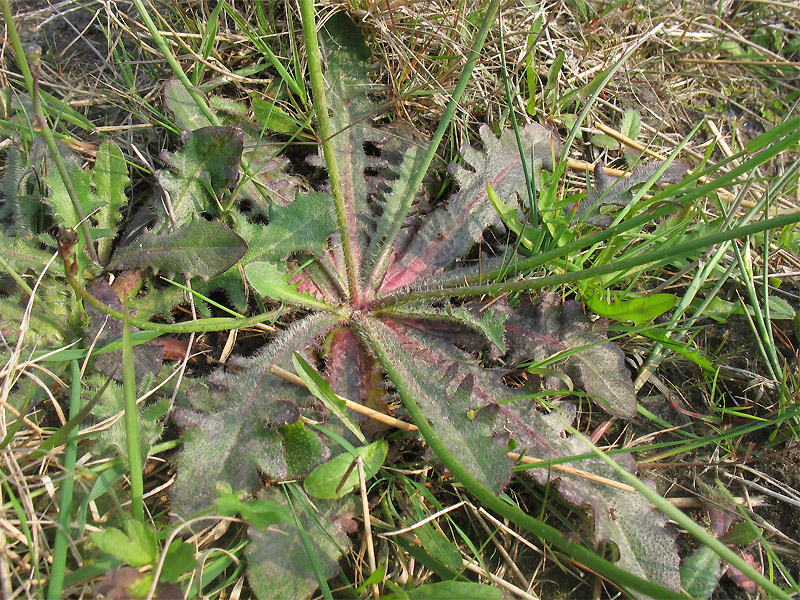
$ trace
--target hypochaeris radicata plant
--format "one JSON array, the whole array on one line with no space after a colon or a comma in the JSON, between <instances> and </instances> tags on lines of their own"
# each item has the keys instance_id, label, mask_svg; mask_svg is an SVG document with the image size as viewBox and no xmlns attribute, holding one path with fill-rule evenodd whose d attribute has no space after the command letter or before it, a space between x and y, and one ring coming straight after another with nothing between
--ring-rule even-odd
<instances>
[{"instance_id":1,"label":"hypochaeris radicata plant","mask_svg":"<svg viewBox=\"0 0 800 600\"><path fill-rule=\"evenodd\" d=\"M442 465L479 501L634 595L668 597L680 594L681 580L675 530L647 496L621 481L637 468L628 454L615 454L613 465L573 428L579 410L573 402L552 402L553 395L580 396L614 417L629 419L637 413L636 395L622 349L607 338L608 321L588 319L580 303L551 292L534 296L533 291L581 279L566 268L554 277L530 277L550 259L565 260L571 241L580 250L669 214L675 207L653 204L651 213L628 217L621 226L606 207L629 205L637 185L679 181L686 167L676 163L638 166L627 180L609 178L598 168L592 193L558 203L554 192L563 169L561 141L551 129L534 123L497 134L485 125L479 131L481 147L462 148L463 164L448 166L452 192L440 199L430 193L431 163L441 135L429 144L411 126L380 120L370 77L369 51L354 23L337 14L323 28L326 70L313 96L323 147L306 162L327 176L314 185L289 170L278 140L270 140L245 106L216 97L214 114L198 110L196 93L174 79L165 85L165 102L183 131L183 149L160 156L166 167L155 174L160 192L148 211L111 247L127 180L120 151L108 144L91 174L73 168L89 213L102 203L94 194L117 198L102 223L106 228L98 262L117 274L114 291L98 277L85 291L77 279L89 258L70 252L84 230L60 245L68 279L94 308L87 309L90 331L109 343L121 336L121 321L102 334L105 313L121 319L120 295L136 295L134 325L155 316L171 319L171 309L185 299L181 288L161 285L156 276L183 276L199 313L209 317L208 294L221 289L240 313L255 305L276 309L249 319L227 319L240 327L279 315L284 324L252 358L233 357L209 377L184 382L186 393L173 413L183 439L171 501L176 521L211 514L238 515L248 523L248 579L258 598L307 598L336 573L356 529L357 458L369 479L387 459L386 422L403 418L409 435L425 439L433 464ZM540 484L552 486L565 501L586 510L591 523L587 541L611 546L612 561L500 498L520 464ZM56 177L50 177L48 201L59 225L76 228L78 222ZM144 342L135 349L138 381L160 370L160 348ZM567 241L537 255L527 222L537 220ZM7 181L10 199L26 186L24 164ZM602 228L579 241L570 230L578 222ZM108 353L97 369L115 377L118 360ZM16 212L16 235L24 235L32 216ZM640 257L616 265L641 266L650 262ZM356 405L391 418L376 421ZM253 115L269 118L262 107L253 106ZM575 456L566 470L556 463ZM209 329L223 321L206 319ZM613 272L607 264L595 274Z\"/></svg>"},{"instance_id":2,"label":"hypochaeris radicata plant","mask_svg":"<svg viewBox=\"0 0 800 600\"><path fill-rule=\"evenodd\" d=\"M446 290L514 260L507 255L494 258L480 254L485 232L501 231L504 224L488 197L488 189L506 200L525 195L525 169L538 176L542 169L552 170L561 144L549 129L532 123L520 131L521 149L512 131L497 136L484 126L480 131L483 149L464 149L465 165L449 167L457 190L430 210L423 188L411 188L427 149L419 140L406 140L398 126L373 127L368 53L356 29L343 17L327 23L326 85L333 136L331 142L340 177L341 207L337 215L330 185L310 192L272 166L262 184L281 193L269 209L269 223L260 227L232 207L235 229L250 245L242 262L249 285L265 298L299 308L296 319L253 358L237 361L235 370L221 371L187 389L190 408L177 409L175 419L185 434L173 496L176 511L187 517L214 506L219 486L278 501L284 494L263 483L302 478L321 464L348 451L340 438L358 449L384 432L355 411L344 415L306 390L274 374L315 366L333 393L385 413L396 396L414 405L459 464L483 487L498 495L510 481L514 464L508 450L545 460L590 452L586 443L566 432L576 412L571 404L561 404L549 414L540 413L531 394L539 388L505 383L511 365L563 355L557 367L612 416L631 417L636 413L635 395L622 350L607 340L603 322L590 322L577 302L562 302L555 293L536 300L526 295L492 301L468 300ZM542 483L551 482L568 501L593 510L595 542L612 541L619 550L619 567L675 591L679 589L678 558L666 519L637 493L537 468L528 472ZM293 523L281 523L263 531L251 526L248 552L250 583L261 597L305 598L318 586ZM338 557L347 549L354 507L349 486L321 492L313 475L305 484L319 510L315 539L328 577L336 574ZM253 141L231 127L198 129L187 134L186 153L196 137L224 137L219 147L247 149ZM573 466L613 480L614 470L596 460L582 460ZM206 194L194 194L194 213L202 212ZM238 166L242 155L229 155L230 166ZM379 466L386 451L377 447Z\"/></svg>"}]
</instances>

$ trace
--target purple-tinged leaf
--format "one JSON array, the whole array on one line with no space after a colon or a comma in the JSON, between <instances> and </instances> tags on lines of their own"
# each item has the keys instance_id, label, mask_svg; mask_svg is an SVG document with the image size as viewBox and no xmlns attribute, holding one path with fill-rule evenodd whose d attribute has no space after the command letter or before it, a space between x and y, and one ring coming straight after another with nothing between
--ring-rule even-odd
<instances>
[{"instance_id":1,"label":"purple-tinged leaf","mask_svg":"<svg viewBox=\"0 0 800 600\"><path fill-rule=\"evenodd\" d=\"M662 167L663 163L653 163L637 166L632 169L630 176L617 178L606 174L602 163L598 163L594 168L595 186L591 193L578 202L577 206L573 205L567 208L565 214L566 218L602 227L609 227L613 221L613 217L600 212L600 207L612 205L622 207L628 205L633 199L632 189L638 185L644 183ZM655 184L677 183L688 170L688 165L683 162L677 161L670 164L656 181Z\"/></svg>"},{"instance_id":2,"label":"purple-tinged leaf","mask_svg":"<svg viewBox=\"0 0 800 600\"><path fill-rule=\"evenodd\" d=\"M88 319L88 338L92 340L100 347L121 339L123 330L123 323L104 314L87 304L85 308ZM143 344L136 345L133 349L135 380L141 383L150 373L154 377L158 376L162 367L164 348L160 346L154 341L150 341ZM122 349L96 356L95 361L96 369L118 381L122 381ZM106 305L121 312L123 307L118 295L104 279L99 278L89 284L89 290L92 295ZM135 327L132 332L139 331Z\"/></svg>"},{"instance_id":3,"label":"purple-tinged leaf","mask_svg":"<svg viewBox=\"0 0 800 600\"><path fill-rule=\"evenodd\" d=\"M595 402L612 415L629 418L636 414L636 397L630 373L626 367L624 354L618 346L607 340L604 320L590 322L583 312L582 306L576 301L561 302L558 293L548 293L543 298L538 308L534 309L529 297L522 298L517 309L512 310L506 305L499 302L495 304L498 310L509 310L506 322L506 337L512 358L515 362L528 361L543 361L558 355L566 370L566 374L578 381ZM547 386L559 390L564 384L556 378L548 378Z\"/></svg>"},{"instance_id":4,"label":"purple-tinged leaf","mask_svg":"<svg viewBox=\"0 0 800 600\"><path fill-rule=\"evenodd\" d=\"M390 374L394 373L393 382L406 388L443 441L469 472L484 485L499 494L509 482L512 464L507 457L507 437L497 422L498 401L510 397L510 391L501 384L500 375L480 367L472 356L433 336L400 324L363 316L358 321L362 331L380 359L391 363Z\"/></svg>"},{"instance_id":5,"label":"purple-tinged leaf","mask_svg":"<svg viewBox=\"0 0 800 600\"><path fill-rule=\"evenodd\" d=\"M370 237L370 244L368 252L369 264L365 264L365 268L374 271L370 275L368 281L377 276L387 265L374 263L386 250L387 237L400 219L406 219L407 215L402 214L402 201L409 191L409 186L414 175L420 168L426 150L420 143L401 141L395 138L389 143L383 145L382 150L387 151L388 146L403 146L402 158L399 164L390 168L394 179L386 181L388 191L378 194L375 204L375 228ZM392 242L392 247L396 250L408 241L395 238ZM425 190L416 190L415 195L420 193ZM388 261L390 254L382 262Z\"/></svg>"},{"instance_id":6,"label":"purple-tinged leaf","mask_svg":"<svg viewBox=\"0 0 800 600\"><path fill-rule=\"evenodd\" d=\"M504 339L506 314L497 314L490 308L474 303L468 306L453 306L448 304L443 307L437 307L422 303L413 304L409 303L392 310L381 311L380 314L409 323L419 321L419 327L446 338L459 347L469 346L469 350L483 346L483 344L476 344L475 333L481 333L493 346L492 358L497 358L506 352L506 344Z\"/></svg>"},{"instance_id":7,"label":"purple-tinged leaf","mask_svg":"<svg viewBox=\"0 0 800 600\"><path fill-rule=\"evenodd\" d=\"M244 256L248 246L242 238L220 221L207 221L203 219L196 219L181 225L175 233L165 230L157 234L146 232L129 245L119 249L108 267L113 270L119 270L150 267L156 273L160 272L172 278L176 274L182 274L190 278L198 277L205 281L228 270Z\"/></svg>"},{"instance_id":8,"label":"purple-tinged leaf","mask_svg":"<svg viewBox=\"0 0 800 600\"><path fill-rule=\"evenodd\" d=\"M386 394L383 383L383 373L373 354L366 351L363 345L359 342L351 329L343 327L331 331L325 343L326 370L324 374L335 393L379 412L387 412L385 398ZM351 420L359 424L362 431L369 439L373 439L386 431L388 426L348 409L348 414ZM343 428L338 432L355 445L357 440ZM336 424L329 421L328 426L332 427Z\"/></svg>"},{"instance_id":9,"label":"purple-tinged leaf","mask_svg":"<svg viewBox=\"0 0 800 600\"><path fill-rule=\"evenodd\" d=\"M204 385L197 384L186 393L195 410L177 409L175 415L175 422L184 429L184 450L178 460L178 476L172 493L178 514L189 516L213 505L215 484L221 482L229 484L234 491L254 492L261 486L259 472L273 480L300 474L289 472L280 428L295 423L303 411L318 418L317 403L305 389L287 383L269 371L273 365L286 369L291 369L293 351L304 352L341 321L335 317L319 312L298 322L281 334L257 357L240 362L242 373L237 375L217 371ZM330 452L321 443L317 462L326 459ZM315 461L306 459L302 465L312 467Z\"/></svg>"},{"instance_id":10,"label":"purple-tinged leaf","mask_svg":"<svg viewBox=\"0 0 800 600\"><path fill-rule=\"evenodd\" d=\"M554 483L560 494L568 501L576 506L591 507L594 517L594 538L596 542L612 542L617 546L620 556L618 566L631 573L653 581L677 592L680 588L679 558L675 544L676 533L662 513L653 507L647 499L637 493L545 468L538 468L527 471L542 484ZM578 437L568 435L564 432L575 413L575 408L567 404L547 415L540 414L531 401L521 399L500 407L500 420L517 444L517 452L526 451L527 455L541 459L551 459L591 453L590 447ZM619 476L613 468L597 458L571 462L568 466L619 482ZM629 470L635 470L635 463L628 455L615 455L615 460Z\"/></svg>"},{"instance_id":11,"label":"purple-tinged leaf","mask_svg":"<svg viewBox=\"0 0 800 600\"><path fill-rule=\"evenodd\" d=\"M161 159L174 170L156 171L156 179L166 194L169 207L167 212L163 213L163 207L158 207L162 212L159 227L163 227L172 222L179 226L206 212L216 215L218 211L216 197L224 190L232 186L238 179L243 146L243 136L238 129L231 127L215 127L211 126L184 133L182 137L184 141L184 149L174 153L162 152Z\"/></svg>"},{"instance_id":12,"label":"purple-tinged leaf","mask_svg":"<svg viewBox=\"0 0 800 600\"><path fill-rule=\"evenodd\" d=\"M308 600L318 587L311 560L303 543L297 523L293 522L275 524L266 530L248 529L250 541L246 549L248 568L248 580L258 600ZM356 524L353 520L355 513L355 498L349 497L333 500L315 500L314 505L318 512L310 516L297 506L299 525L304 529L324 577L331 578L339 572L338 560L351 548L351 541L348 535L356 530ZM286 505L286 499L282 490L270 488L263 493L266 498Z\"/></svg>"},{"instance_id":13,"label":"purple-tinged leaf","mask_svg":"<svg viewBox=\"0 0 800 600\"><path fill-rule=\"evenodd\" d=\"M367 170L383 167L383 161L366 153L365 145L381 137L371 126L371 115L376 108L367 95L370 86L368 73L370 52L354 23L345 15L333 15L321 32L321 37L327 53L327 71L325 75L331 126L335 133L331 139L337 156L345 207L345 230L338 233L350 238L357 272L362 273L362 249L367 247L369 242L368 231L371 227L372 210L368 203L369 196L377 190L367 175Z\"/></svg>"},{"instance_id":14,"label":"purple-tinged leaf","mask_svg":"<svg viewBox=\"0 0 800 600\"><path fill-rule=\"evenodd\" d=\"M520 130L524 153L521 159L515 136L509 131L504 131L499 139L485 126L479 131L486 150L480 151L467 147L463 153L466 162L473 167L474 171L453 165L450 170L460 189L448 199L447 204L430 214L395 264L390 266L381 287L381 292L386 293L410 285L421 276L431 276L462 259L473 244L481 241L484 231L488 226L502 227L502 221L488 198L487 181L500 198L509 198L518 193L524 193L525 180L522 160L527 161L531 173L543 167L551 167L553 154L557 153L560 143L549 129L533 123Z\"/></svg>"}]
</instances>

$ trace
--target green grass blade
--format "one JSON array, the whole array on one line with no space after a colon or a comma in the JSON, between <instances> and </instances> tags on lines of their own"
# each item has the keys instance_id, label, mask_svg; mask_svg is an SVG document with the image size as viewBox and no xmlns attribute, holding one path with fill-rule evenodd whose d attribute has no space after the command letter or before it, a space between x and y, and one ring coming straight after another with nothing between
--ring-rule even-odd
<instances>
[{"instance_id":1,"label":"green grass blade","mask_svg":"<svg viewBox=\"0 0 800 600\"><path fill-rule=\"evenodd\" d=\"M61 598L63 589L72 509L75 474L75 464L77 456L77 440L73 439L67 443L64 455L64 473L60 488L61 498L59 509L58 526L55 539L51 575L47 593L47 598ZM77 360L72 360L70 364L71 372L70 405L70 416L74 416L81 410L81 393L80 366Z\"/></svg>"},{"instance_id":2,"label":"green grass blade","mask_svg":"<svg viewBox=\"0 0 800 600\"><path fill-rule=\"evenodd\" d=\"M143 485L141 447L139 432L139 416L136 398L137 392L136 387L134 357L129 324L127 318L127 302L124 302L123 314L126 316L123 320L123 364L124 416L127 455L130 471L131 499L131 509L132 519L144 524Z\"/></svg>"}]
</instances>

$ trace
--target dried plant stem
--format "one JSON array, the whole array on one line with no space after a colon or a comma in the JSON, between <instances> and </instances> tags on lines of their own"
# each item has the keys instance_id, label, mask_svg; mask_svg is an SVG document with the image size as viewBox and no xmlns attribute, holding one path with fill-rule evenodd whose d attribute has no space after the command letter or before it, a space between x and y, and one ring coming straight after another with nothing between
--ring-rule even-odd
<instances>
[{"instance_id":1,"label":"dried plant stem","mask_svg":"<svg viewBox=\"0 0 800 600\"><path fill-rule=\"evenodd\" d=\"M364 465L362 456L359 456L355 459L358 467L359 487L364 523L364 534L366 539L368 563L370 570L370 574L374 573L377 568L373 541L368 497L366 483L366 478ZM377 600L380 598L380 591L376 582L371 585L373 597Z\"/></svg>"}]
</instances>

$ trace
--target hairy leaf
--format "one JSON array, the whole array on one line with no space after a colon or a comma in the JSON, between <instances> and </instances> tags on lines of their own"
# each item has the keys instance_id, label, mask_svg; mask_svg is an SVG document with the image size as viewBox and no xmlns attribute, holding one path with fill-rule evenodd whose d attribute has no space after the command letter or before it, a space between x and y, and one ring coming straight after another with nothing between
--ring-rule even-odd
<instances>
[{"instance_id":1,"label":"hairy leaf","mask_svg":"<svg viewBox=\"0 0 800 600\"><path fill-rule=\"evenodd\" d=\"M170 223L179 226L190 221L198 215L205 213L218 214L216 203L220 194L235 183L238 179L243 146L243 137L240 131L232 127L216 127L211 126L183 133L184 149L173 153L161 152L161 159L174 170L156 171L156 178L166 195L165 201L168 208L159 207L162 213L159 227L163 227Z\"/></svg>"},{"instance_id":2,"label":"hairy leaf","mask_svg":"<svg viewBox=\"0 0 800 600\"><path fill-rule=\"evenodd\" d=\"M586 317L580 304L573 301L561 303L557 293L549 293L544 296L539 307L535 309L528 298L523 298L516 310L510 311L506 324L507 341L511 350L511 356L517 362L528 360L540 362L556 357L559 361L563 360L567 374L578 380L596 403L611 414L630 418L636 413L636 398L630 374L625 365L625 356L620 348L607 340L604 322L590 322ZM556 378L549 378L547 386L559 390L564 384ZM497 303L498 311L504 305Z\"/></svg>"},{"instance_id":3,"label":"hairy leaf","mask_svg":"<svg viewBox=\"0 0 800 600\"><path fill-rule=\"evenodd\" d=\"M66 187L58 171L53 167L45 176L44 180L49 189L49 193L45 196L45 201L50 207L56 220L61 227L77 229L80 219L77 211L71 200ZM66 148L61 148L68 175L85 216L98 208L101 204L91 187L91 175L81 168L77 156ZM79 236L84 235L79 231Z\"/></svg>"},{"instance_id":4,"label":"hairy leaf","mask_svg":"<svg viewBox=\"0 0 800 600\"><path fill-rule=\"evenodd\" d=\"M29 269L39 273L47 263L52 254L39 249L33 241L28 241L20 237L11 237L0 234L0 252L5 261L15 270L19 273L22 274Z\"/></svg>"},{"instance_id":5,"label":"hairy leaf","mask_svg":"<svg viewBox=\"0 0 800 600\"><path fill-rule=\"evenodd\" d=\"M424 413L446 445L470 473L487 487L499 493L509 481L511 473L511 463L506 457L507 438L498 426L496 402L511 395L504 390L498 375L494 376L487 370L482 370L472 357L435 337L399 324L372 318L362 318L359 323L370 343L379 355L385 356L402 382L393 381L408 388Z\"/></svg>"},{"instance_id":6,"label":"hairy leaf","mask_svg":"<svg viewBox=\"0 0 800 600\"><path fill-rule=\"evenodd\" d=\"M198 277L205 281L226 271L244 256L248 246L241 237L221 222L196 219L185 223L174 232L164 231L158 234L145 233L128 246L118 249L108 268L119 270L146 267L151 267L155 273L161 272L171 277L179 273L191 278Z\"/></svg>"},{"instance_id":7,"label":"hairy leaf","mask_svg":"<svg viewBox=\"0 0 800 600\"><path fill-rule=\"evenodd\" d=\"M248 529L250 540L246 550L248 565L248 580L259 600L302 600L310 598L318 586L310 558L301 538L299 528L303 528L310 541L310 551L314 551L314 560L320 565L324 578L331 578L339 572L338 559L352 547L348 533L354 531L356 526L352 519L355 513L355 503L352 496L334 500L314 500L314 506L319 510L312 515L298 509L298 522L281 523L264 530ZM282 491L271 488L265 491L265 497L286 505L286 500Z\"/></svg>"},{"instance_id":8,"label":"hairy leaf","mask_svg":"<svg viewBox=\"0 0 800 600\"><path fill-rule=\"evenodd\" d=\"M504 226L488 196L488 188L509 208L533 181L541 181L541 168L550 168L561 144L549 129L533 124L521 130L522 153L511 131L496 136L486 126L480 130L483 149L464 148L464 167L449 167L459 190L435 207L424 201L424 190L408 189L425 153L420 138L402 127L378 128L372 116L379 112L370 96L368 50L354 25L342 13L328 19L322 38L328 67L325 75L334 134L331 139L342 182L342 220L334 224L328 185L269 207L259 200L227 212L248 244L245 272L254 291L265 299L296 304L311 313L277 335L255 359L231 359L231 373L218 373L186 394L193 409L179 408L175 420L188 430L175 487L175 501L183 515L212 506L210 491L218 481L248 493L258 492L262 481L305 475L323 461L339 453L305 481L315 495L333 496L353 487L353 476L336 490L353 458L306 426L300 416L324 423L332 438L363 446L333 413L333 393L385 412L394 389L413 399L444 443L474 477L499 495L510 480L513 465L507 456L509 434L526 453L544 459L584 454L589 448L565 433L575 407L545 416L527 398L533 389L513 389L504 382L510 362L551 361L551 369L563 370L613 415L635 415L636 399L623 352L608 340L605 321L589 322L577 302L561 302L557 294L546 295L537 309L526 296L513 306L503 299L468 303L446 296L423 302L414 294L462 274L459 264L472 257L486 230ZM320 515L300 514L301 529L290 523L261 533L250 527L249 578L258 598L303 598L312 594L322 579L336 574L336 561L348 543L332 543L346 528L339 522L349 509L341 503L319 502ZM623 568L678 591L679 586L674 536L663 517L637 494L558 473L554 483L565 499L594 513L594 540L617 545ZM290 370L293 352L298 352L305 380L326 403L270 374L273 365ZM615 472L596 460L582 460L575 466L616 480ZM350 411L363 436L372 442L384 432ZM531 471L542 484L551 481L546 469ZM199 176L192 185L205 194L208 177ZM244 106L227 106L231 113L244 117ZM321 155L308 159L312 165L324 166ZM309 561L308 546L317 548L318 556ZM259 217L269 217L268 225L259 229ZM534 177L526 183L524 163ZM211 196L200 197L208 208ZM401 203L413 197L411 208Z\"/></svg>"},{"instance_id":9,"label":"hairy leaf","mask_svg":"<svg viewBox=\"0 0 800 600\"><path fill-rule=\"evenodd\" d=\"M472 245L481 240L485 229L490 226L500 227L503 223L488 198L487 181L500 198L507 198L517 193L524 193L524 179L523 160L530 161L529 170L534 171L543 167L552 169L552 158L560 144L549 129L533 123L520 130L523 147L522 159L513 132L506 131L498 138L485 126L479 131L486 150L481 152L468 147L463 150L465 160L475 171L451 165L451 173L460 189L449 198L447 204L430 214L397 261L388 271L380 290L385 293L409 285L422 275L432 275L455 263L466 254Z\"/></svg>"},{"instance_id":10,"label":"hairy leaf","mask_svg":"<svg viewBox=\"0 0 800 600\"><path fill-rule=\"evenodd\" d=\"M97 195L104 204L96 214L98 227L114 231L121 216L120 210L128 203L124 191L129 182L127 166L121 150L113 141L107 140L99 147L92 175L92 179ZM104 237L98 241L98 253L103 264L107 262L111 254L112 237Z\"/></svg>"},{"instance_id":11,"label":"hairy leaf","mask_svg":"<svg viewBox=\"0 0 800 600\"><path fill-rule=\"evenodd\" d=\"M297 283L287 281L287 274L281 271L279 267L272 263L264 262L256 262L246 265L245 272L252 287L260 294L278 301L326 310L332 307L322 302L317 300L309 294L299 290Z\"/></svg>"},{"instance_id":12,"label":"hairy leaf","mask_svg":"<svg viewBox=\"0 0 800 600\"><path fill-rule=\"evenodd\" d=\"M601 206L612 205L623 207L629 204L633 198L632 188L646 182L662 167L662 163L653 163L634 167L628 177L617 178L606 174L602 163L598 163L594 168L595 186L591 193L574 205L566 209L566 218L602 227L610 226L614 218L600 212ZM672 183L678 182L688 169L688 164L678 161L670 164L656 181L657 184Z\"/></svg>"},{"instance_id":13,"label":"hairy leaf","mask_svg":"<svg viewBox=\"0 0 800 600\"><path fill-rule=\"evenodd\" d=\"M380 168L383 163L377 158L366 154L364 145L380 138L379 134L372 129L370 116L375 107L366 94L371 84L368 73L369 50L355 25L346 15L338 14L328 20L321 36L327 52L327 72L325 76L331 121L335 134L332 139L338 158L342 189L346 207L346 231L339 233L349 237L353 241L354 259L357 272L362 272L363 250L369 243L368 230L372 210L368 203L369 194L375 191L376 187L366 175L366 170Z\"/></svg>"},{"instance_id":14,"label":"hairy leaf","mask_svg":"<svg viewBox=\"0 0 800 600\"><path fill-rule=\"evenodd\" d=\"M614 542L621 556L617 564L629 572L658 583L677 592L680 587L679 560L675 546L676 531L667 524L667 518L639 494L568 474L544 469L532 469L528 472L542 484L555 481L557 489L566 500L578 506L590 506L594 516L594 538L596 542ZM574 407L567 404L546 416L537 411L530 400L518 400L500 408L500 419L518 445L517 451L526 450L528 455L543 459L550 459L590 453L590 449L580 438L565 435L565 430L575 413ZM570 462L570 467L589 472L611 480L619 480L615 470L597 458ZM625 455L616 455L615 460L630 470L636 469L634 461Z\"/></svg>"},{"instance_id":15,"label":"hairy leaf","mask_svg":"<svg viewBox=\"0 0 800 600\"><path fill-rule=\"evenodd\" d=\"M203 385L197 384L188 391L188 398L196 410L178 409L175 414L175 422L184 429L184 450L178 460L178 476L173 491L173 499L180 514L189 515L213 505L215 484L219 482L228 483L234 491L254 492L260 488L259 472L274 480L299 474L289 471L284 451L281 427L295 423L304 410L315 416L313 397L304 389L288 384L269 371L273 365L286 369L291 368L293 351L303 351L338 323L340 319L323 313L318 313L298 322L281 334L261 354L240 364L243 374L237 375L218 372ZM316 463L327 458L327 449L320 444ZM314 461L306 459L302 464L307 467L313 466Z\"/></svg>"},{"instance_id":16,"label":"hairy leaf","mask_svg":"<svg viewBox=\"0 0 800 600\"><path fill-rule=\"evenodd\" d=\"M332 200L329 195L319 193L299 194L289 206L272 206L269 213L270 222L266 227L243 222L237 223L237 231L247 239L250 248L244 262L263 261L276 261L298 252L309 252L319 256L323 254L323 248L330 234L334 232L336 226L335 217L332 211Z\"/></svg>"},{"instance_id":17,"label":"hairy leaf","mask_svg":"<svg viewBox=\"0 0 800 600\"><path fill-rule=\"evenodd\" d=\"M692 598L701 599L710 598L719 584L719 580L722 574L722 560L714 550L707 546L702 546L684 560L681 565L681 586Z\"/></svg>"},{"instance_id":18,"label":"hairy leaf","mask_svg":"<svg viewBox=\"0 0 800 600\"><path fill-rule=\"evenodd\" d=\"M100 347L122 339L123 323L102 313L89 304L85 308L89 324L87 333L89 338ZM162 366L164 349L152 340L134 347L133 353L136 383L139 384L148 378L159 374ZM122 378L122 349L100 355L95 358L95 366L97 370L121 382ZM89 290L95 298L118 311L122 311L123 305L116 293L104 279L96 279L89 286ZM138 331L135 327L132 331Z\"/></svg>"},{"instance_id":19,"label":"hairy leaf","mask_svg":"<svg viewBox=\"0 0 800 600\"><path fill-rule=\"evenodd\" d=\"M13 222L5 233L29 239L33 235L34 231L33 217L41 200L40 193L34 195L29 193L29 189L35 181L36 177L29 161L35 160L33 147L32 149L29 158L13 143L6 151L6 158L3 175L0 181L0 192L2 192L3 203L0 207L0 219L4 220L11 216ZM35 147L39 138L34 143Z\"/></svg>"}]
</instances>

